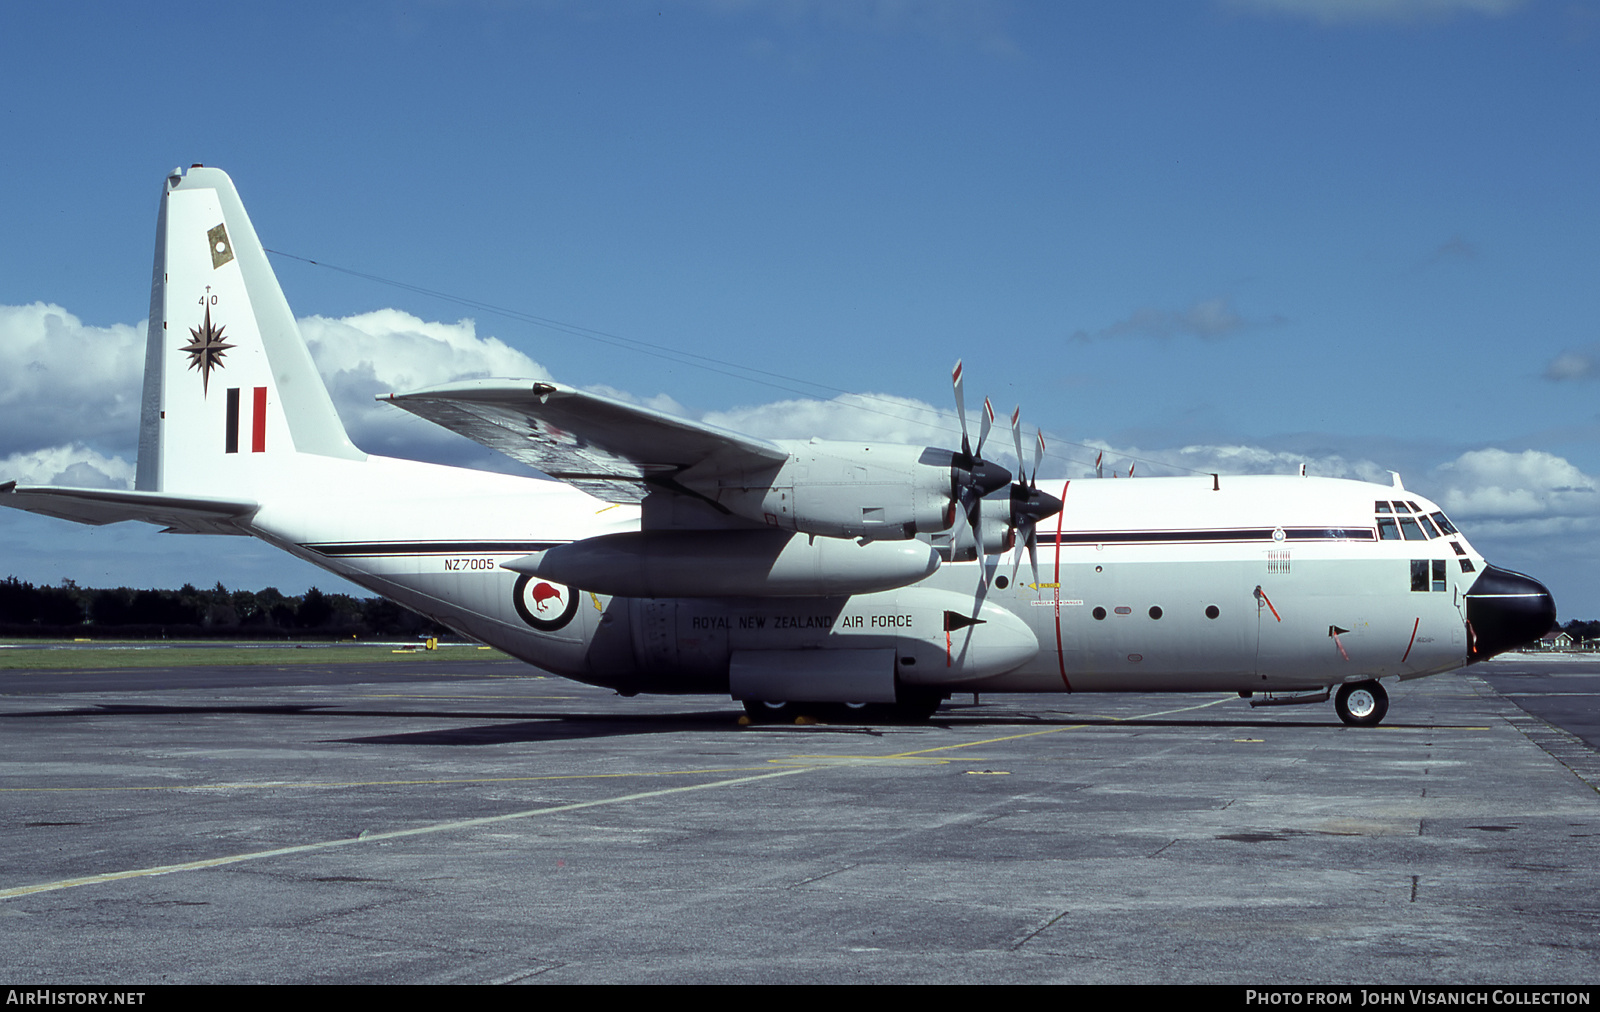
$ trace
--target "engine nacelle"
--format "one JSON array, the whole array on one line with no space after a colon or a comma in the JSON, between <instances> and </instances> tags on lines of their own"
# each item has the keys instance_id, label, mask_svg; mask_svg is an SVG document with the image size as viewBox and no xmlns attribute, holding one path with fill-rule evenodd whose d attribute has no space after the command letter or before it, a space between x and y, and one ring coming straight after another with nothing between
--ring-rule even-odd
<instances>
[{"instance_id":1,"label":"engine nacelle","mask_svg":"<svg viewBox=\"0 0 1600 1012\"><path fill-rule=\"evenodd\" d=\"M714 597L819 597L869 593L907 586L932 574L941 562L934 548L919 541L857 541L758 529L754 530L650 531L606 535L563 545L504 564L505 568L596 593L621 597L697 598Z\"/></svg>"},{"instance_id":2,"label":"engine nacelle","mask_svg":"<svg viewBox=\"0 0 1600 1012\"><path fill-rule=\"evenodd\" d=\"M815 440L775 442L790 453L788 460L776 468L754 472L730 472L705 463L675 475L675 482L741 517L781 529L838 538L866 538L876 540L902 540L950 528L955 516L952 491L960 474L953 451L899 444L878 444Z\"/></svg>"}]
</instances>

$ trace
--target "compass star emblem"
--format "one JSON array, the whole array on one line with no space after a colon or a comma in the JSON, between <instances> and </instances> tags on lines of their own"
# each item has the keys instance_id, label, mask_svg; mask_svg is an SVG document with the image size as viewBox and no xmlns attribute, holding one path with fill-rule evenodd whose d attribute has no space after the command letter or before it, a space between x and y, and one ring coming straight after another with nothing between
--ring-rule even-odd
<instances>
[{"instance_id":1,"label":"compass star emblem","mask_svg":"<svg viewBox=\"0 0 1600 1012\"><path fill-rule=\"evenodd\" d=\"M212 324L209 307L207 307L202 327L197 329L191 328L192 341L179 349L190 354L189 368L198 370L202 376L203 394L208 393L209 374L214 368L220 370L225 352L235 347L223 340L225 326Z\"/></svg>"}]
</instances>

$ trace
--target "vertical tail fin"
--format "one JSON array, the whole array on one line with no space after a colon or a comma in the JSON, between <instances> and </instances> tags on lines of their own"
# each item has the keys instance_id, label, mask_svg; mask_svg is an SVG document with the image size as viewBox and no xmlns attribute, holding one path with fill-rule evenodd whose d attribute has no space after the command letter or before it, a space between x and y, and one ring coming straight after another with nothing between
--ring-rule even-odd
<instances>
[{"instance_id":1,"label":"vertical tail fin","mask_svg":"<svg viewBox=\"0 0 1600 1012\"><path fill-rule=\"evenodd\" d=\"M289 479L298 454L364 459L345 432L257 236L230 178L220 170L195 166L186 173L176 169L166 178L159 217L152 284L136 484L137 490L228 495L250 494L267 479Z\"/></svg>"}]
</instances>

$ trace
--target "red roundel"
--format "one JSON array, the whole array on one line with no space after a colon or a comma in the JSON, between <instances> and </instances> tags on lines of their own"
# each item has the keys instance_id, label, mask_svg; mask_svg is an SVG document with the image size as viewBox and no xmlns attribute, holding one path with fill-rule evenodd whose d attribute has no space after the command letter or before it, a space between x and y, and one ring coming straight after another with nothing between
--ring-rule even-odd
<instances>
[{"instance_id":1,"label":"red roundel","mask_svg":"<svg viewBox=\"0 0 1600 1012\"><path fill-rule=\"evenodd\" d=\"M514 604L519 615L529 626L541 631L555 631L567 625L577 613L579 592L568 587L529 575L521 575L515 583L513 595Z\"/></svg>"}]
</instances>

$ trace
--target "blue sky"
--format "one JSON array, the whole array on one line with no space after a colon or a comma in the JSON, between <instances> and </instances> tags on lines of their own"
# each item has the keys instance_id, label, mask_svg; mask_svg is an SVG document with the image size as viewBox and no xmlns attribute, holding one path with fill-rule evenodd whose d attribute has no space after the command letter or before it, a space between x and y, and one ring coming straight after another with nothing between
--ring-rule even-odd
<instances>
[{"instance_id":1,"label":"blue sky","mask_svg":"<svg viewBox=\"0 0 1600 1012\"><path fill-rule=\"evenodd\" d=\"M369 404L371 391L486 373L541 372L763 434L949 440L949 366L966 359L969 403L987 393L1048 433L1052 474L1080 474L1098 445L1142 474L1295 470L1385 480L1389 468L1444 504L1491 561L1544 578L1567 618L1599 616L1600 444L1600 5L1556 0L1198 0L1188 3L693 2L507 3L5 5L0 21L0 471L0 479L126 481L134 454L133 414L159 181L173 165L201 162L229 170L269 248L515 312L511 316L279 257L278 273L358 442L373 450L490 464L490 459ZM36 582L338 586L338 581L238 539L183 539L0 515L5 571ZM661 356L580 335L585 329L663 349ZM844 391L888 400L833 402Z\"/></svg>"}]
</instances>

